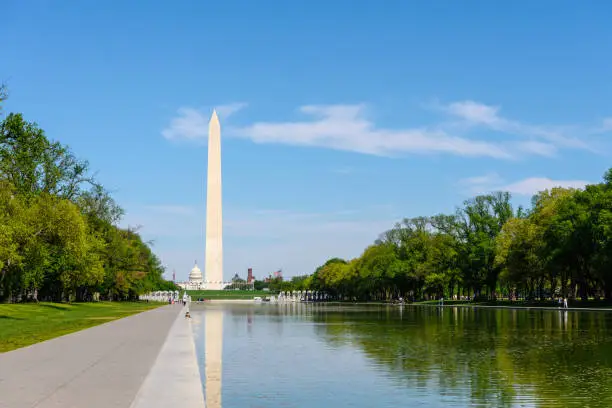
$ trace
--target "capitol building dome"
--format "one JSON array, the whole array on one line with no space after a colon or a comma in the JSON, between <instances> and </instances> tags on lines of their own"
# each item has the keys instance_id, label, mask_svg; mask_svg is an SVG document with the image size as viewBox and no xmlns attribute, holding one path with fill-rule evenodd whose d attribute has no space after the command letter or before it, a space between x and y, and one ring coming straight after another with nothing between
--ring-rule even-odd
<instances>
[{"instance_id":1,"label":"capitol building dome","mask_svg":"<svg viewBox=\"0 0 612 408\"><path fill-rule=\"evenodd\" d=\"M202 272L201 272L196 263L191 271L189 275L189 281L192 282L202 282L203 280Z\"/></svg>"}]
</instances>

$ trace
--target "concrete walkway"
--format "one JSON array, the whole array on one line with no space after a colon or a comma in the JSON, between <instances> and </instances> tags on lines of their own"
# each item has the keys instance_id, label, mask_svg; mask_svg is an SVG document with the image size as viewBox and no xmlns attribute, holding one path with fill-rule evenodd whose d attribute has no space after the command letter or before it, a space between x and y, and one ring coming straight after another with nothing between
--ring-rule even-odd
<instances>
[{"instance_id":1,"label":"concrete walkway","mask_svg":"<svg viewBox=\"0 0 612 408\"><path fill-rule=\"evenodd\" d=\"M179 406L183 408L201 408L205 406L203 390L197 358L190 318L186 320L182 312L175 321L157 359L134 401L131 408L157 408Z\"/></svg>"},{"instance_id":2,"label":"concrete walkway","mask_svg":"<svg viewBox=\"0 0 612 408\"><path fill-rule=\"evenodd\" d=\"M179 319L182 308L176 304L166 306L10 352L0 354L0 408L129 408L133 402L156 360L167 338L171 344L173 336L168 336L171 327L184 319ZM172 380L165 386L168 393L172 388ZM186 341L183 328L183 343ZM183 361L175 361L177 365ZM153 408L157 405L148 405Z\"/></svg>"}]
</instances>

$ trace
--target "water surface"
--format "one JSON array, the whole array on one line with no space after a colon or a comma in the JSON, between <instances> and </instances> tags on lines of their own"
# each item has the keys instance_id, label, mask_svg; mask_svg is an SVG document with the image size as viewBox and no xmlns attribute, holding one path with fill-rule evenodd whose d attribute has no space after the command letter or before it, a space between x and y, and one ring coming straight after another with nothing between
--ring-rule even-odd
<instances>
[{"instance_id":1,"label":"water surface","mask_svg":"<svg viewBox=\"0 0 612 408\"><path fill-rule=\"evenodd\" d=\"M436 407L612 407L612 313L579 311L445 308L417 306L357 306L290 303L282 305L266 304L219 304L193 305L192 310L198 357L209 408L278 407L374 407L423 406Z\"/></svg>"}]
</instances>

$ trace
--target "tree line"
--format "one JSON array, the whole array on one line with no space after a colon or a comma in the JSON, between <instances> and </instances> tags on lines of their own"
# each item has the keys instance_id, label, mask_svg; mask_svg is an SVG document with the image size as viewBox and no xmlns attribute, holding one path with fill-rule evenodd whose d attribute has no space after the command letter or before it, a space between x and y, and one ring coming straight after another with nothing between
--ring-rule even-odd
<instances>
[{"instance_id":1,"label":"tree line","mask_svg":"<svg viewBox=\"0 0 612 408\"><path fill-rule=\"evenodd\" d=\"M37 124L25 120L22 114L9 113L0 123L0 301L11 302L31 300L60 301L84 301L98 299L116 300L133 299L140 294L153 290L174 290L174 284L163 279L164 270L160 261L135 230L119 228L118 224L124 212L106 190L90 174L88 162L77 158L68 147L49 139ZM7 97L4 89L0 89L0 102Z\"/></svg>"},{"instance_id":2,"label":"tree line","mask_svg":"<svg viewBox=\"0 0 612 408\"><path fill-rule=\"evenodd\" d=\"M603 182L587 186L583 189L556 188L538 193L532 199L531 208L513 207L509 192L498 192L478 196L466 201L454 213L405 219L383 234L357 258L350 260L335 258L329 260L311 275L296 277L284 284L285 290L322 290L343 299L360 300L389 300L401 297L415 300L447 298L462 299L496 299L500 297L541 300L558 296L583 299L594 298L612 299L612 168L604 176Z\"/></svg>"}]
</instances>

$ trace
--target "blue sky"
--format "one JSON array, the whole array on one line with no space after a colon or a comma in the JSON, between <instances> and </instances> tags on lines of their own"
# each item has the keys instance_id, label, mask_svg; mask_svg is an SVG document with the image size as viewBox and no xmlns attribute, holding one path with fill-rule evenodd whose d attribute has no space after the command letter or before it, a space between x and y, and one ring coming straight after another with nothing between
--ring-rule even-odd
<instances>
[{"instance_id":1,"label":"blue sky","mask_svg":"<svg viewBox=\"0 0 612 408\"><path fill-rule=\"evenodd\" d=\"M215 106L221 117L224 191L225 278L252 268L260 278L280 268L288 275L310 273L330 256L354 257L394 222L404 217L450 212L475 193L507 188L519 203L528 203L532 192L555 185L576 186L599 181L610 161L612 128L612 27L609 23L612 6L602 1L471 1L241 1L109 1L85 4L78 1L9 0L2 3L0 79L8 83L11 94L4 111L22 111L28 119L38 122L50 137L69 145L79 156L88 159L101 180L127 212L121 225L140 226L144 238L154 240L154 250L178 279L185 279L195 260L204 265L204 232L207 121Z\"/></svg>"}]
</instances>

